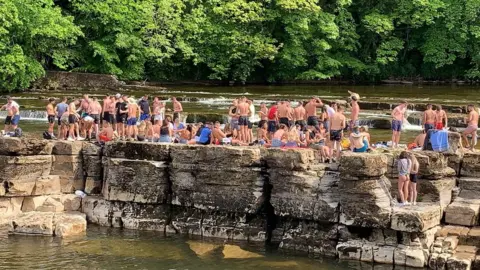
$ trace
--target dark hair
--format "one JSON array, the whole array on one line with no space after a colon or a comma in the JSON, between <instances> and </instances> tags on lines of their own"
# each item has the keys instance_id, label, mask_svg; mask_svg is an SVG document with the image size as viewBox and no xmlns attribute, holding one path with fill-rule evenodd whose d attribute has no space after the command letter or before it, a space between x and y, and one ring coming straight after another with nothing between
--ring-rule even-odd
<instances>
[{"instance_id":1,"label":"dark hair","mask_svg":"<svg viewBox=\"0 0 480 270\"><path fill-rule=\"evenodd\" d=\"M357 101L357 97L354 95L352 95L351 98L353 101Z\"/></svg>"},{"instance_id":2,"label":"dark hair","mask_svg":"<svg viewBox=\"0 0 480 270\"><path fill-rule=\"evenodd\" d=\"M399 156L399 159L406 159L408 157L408 153L406 151L402 151Z\"/></svg>"},{"instance_id":3,"label":"dark hair","mask_svg":"<svg viewBox=\"0 0 480 270\"><path fill-rule=\"evenodd\" d=\"M162 127L169 126L169 124L168 120L164 119L162 123Z\"/></svg>"},{"instance_id":4,"label":"dark hair","mask_svg":"<svg viewBox=\"0 0 480 270\"><path fill-rule=\"evenodd\" d=\"M441 110L442 109L442 105L436 105L436 109L439 110Z\"/></svg>"},{"instance_id":5,"label":"dark hair","mask_svg":"<svg viewBox=\"0 0 480 270\"><path fill-rule=\"evenodd\" d=\"M49 98L48 101L50 102L55 101L55 98Z\"/></svg>"}]
</instances>

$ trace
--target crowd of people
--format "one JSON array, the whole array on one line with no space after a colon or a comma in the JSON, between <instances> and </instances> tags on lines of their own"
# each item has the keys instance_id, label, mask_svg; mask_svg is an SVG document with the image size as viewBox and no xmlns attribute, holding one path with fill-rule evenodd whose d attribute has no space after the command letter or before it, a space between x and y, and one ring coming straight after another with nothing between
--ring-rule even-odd
<instances>
[{"instance_id":1,"label":"crowd of people","mask_svg":"<svg viewBox=\"0 0 480 270\"><path fill-rule=\"evenodd\" d=\"M106 95L101 103L98 98L85 95L79 99L70 99L64 98L58 102L54 98L49 99L46 108L49 129L42 135L47 139L76 140L96 140L102 143L114 140L134 140L166 143L236 145L260 145L266 147L308 147L318 150L323 161L334 162L340 157L342 150L349 149L354 152L368 152L371 147L371 137L366 126L360 126L359 117L360 112L359 95L349 91L348 104L333 102L325 105L320 98L314 97L306 101L295 101L283 100L270 104L261 103L257 114L253 100L245 97L234 99L228 111L229 123L210 122L187 124L180 121L183 110L182 104L175 97L171 97L172 107L168 109L164 101L155 96L152 101L147 94L137 101L128 95ZM423 116L424 130L408 148L423 147L428 130L442 130L448 126L447 114L438 104L434 111L432 105L428 104ZM391 148L399 147L400 137L408 106L408 102L402 102L391 111L392 123L392 135ZM469 105L467 121L468 125L463 134L467 147L474 148L477 141L478 113L473 105ZM0 108L7 111L4 134L10 134L17 129L20 118L20 107L12 98L8 98L7 104ZM349 107L350 113L345 115L346 105ZM57 124L57 134L53 133Z\"/></svg>"}]
</instances>

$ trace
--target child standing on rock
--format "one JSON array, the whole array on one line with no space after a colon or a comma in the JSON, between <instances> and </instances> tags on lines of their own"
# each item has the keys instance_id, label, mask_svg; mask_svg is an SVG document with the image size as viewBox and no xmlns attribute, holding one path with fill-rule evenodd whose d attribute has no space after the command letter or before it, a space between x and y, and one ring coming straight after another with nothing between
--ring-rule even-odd
<instances>
[{"instance_id":1,"label":"child standing on rock","mask_svg":"<svg viewBox=\"0 0 480 270\"><path fill-rule=\"evenodd\" d=\"M410 184L410 188L409 197L413 205L416 205L417 195L417 176L419 169L419 163L414 154L413 153L409 153L408 158L410 160L411 166L410 175L410 179L411 183Z\"/></svg>"}]
</instances>

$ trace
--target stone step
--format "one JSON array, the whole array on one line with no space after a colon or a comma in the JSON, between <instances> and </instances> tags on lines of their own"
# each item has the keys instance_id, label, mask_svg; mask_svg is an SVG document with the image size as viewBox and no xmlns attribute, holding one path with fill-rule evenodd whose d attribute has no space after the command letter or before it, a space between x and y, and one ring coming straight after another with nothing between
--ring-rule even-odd
<instances>
[{"instance_id":1,"label":"stone step","mask_svg":"<svg viewBox=\"0 0 480 270\"><path fill-rule=\"evenodd\" d=\"M457 197L454 202L447 206L445 213L445 223L450 224L468 226L474 226L478 224L478 218L480 210L480 200L469 200L461 197Z\"/></svg>"},{"instance_id":2,"label":"stone step","mask_svg":"<svg viewBox=\"0 0 480 270\"><path fill-rule=\"evenodd\" d=\"M429 203L419 203L415 206L405 206L401 207L397 206L393 207L391 229L398 231L407 232L423 232L429 229L439 225L442 217L442 213L441 206L437 204Z\"/></svg>"}]
</instances>

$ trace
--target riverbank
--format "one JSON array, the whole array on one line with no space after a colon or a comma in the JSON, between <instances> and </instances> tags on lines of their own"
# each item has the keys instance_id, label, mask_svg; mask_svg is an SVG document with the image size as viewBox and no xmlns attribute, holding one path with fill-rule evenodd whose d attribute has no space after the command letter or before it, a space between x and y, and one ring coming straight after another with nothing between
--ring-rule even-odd
<instances>
[{"instance_id":1,"label":"riverbank","mask_svg":"<svg viewBox=\"0 0 480 270\"><path fill-rule=\"evenodd\" d=\"M478 183L480 154L463 153L459 146L459 137L450 133L450 151L443 154L431 152L415 152L421 166L419 185L420 201L417 206L399 207L394 203L397 152L387 151L361 155L345 153L339 164L318 164L314 151L307 149L270 149L231 147L171 145L133 142L108 143L104 149L86 142L32 142L17 144L23 140L4 137L1 152L5 160L16 160L20 156L28 156L13 173L20 173L23 167L35 172L33 161L40 155L53 160L49 174L62 178L62 191L69 193L80 188L90 195L81 201L81 209L89 222L103 226L139 230L158 231L167 234L184 234L192 237L213 238L261 244L265 243L284 251L316 257L326 256L359 261L423 267L432 264L471 265L480 259L476 254L480 244L476 235L480 208ZM52 144L51 152L40 153L38 145ZM12 174L12 167L3 166L4 173Z\"/></svg>"}]
</instances>

